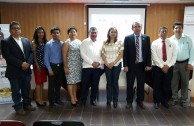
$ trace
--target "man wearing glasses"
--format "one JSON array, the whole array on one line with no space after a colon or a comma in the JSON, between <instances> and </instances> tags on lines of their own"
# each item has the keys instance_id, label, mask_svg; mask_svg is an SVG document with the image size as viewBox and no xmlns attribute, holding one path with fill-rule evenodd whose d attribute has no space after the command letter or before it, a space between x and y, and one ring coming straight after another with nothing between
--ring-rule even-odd
<instances>
[{"instance_id":1,"label":"man wearing glasses","mask_svg":"<svg viewBox=\"0 0 194 126\"><path fill-rule=\"evenodd\" d=\"M30 89L31 72L30 65L32 65L33 61L33 53L29 40L20 36L21 32L21 27L18 21L13 21L10 23L9 30L11 35L7 38L1 41L2 53L2 54L5 59L7 64L6 73L5 75L8 79L10 83L11 87L12 95L12 99L14 103L13 107L18 115L24 115L27 113L23 110L34 111L35 109L31 104L31 98L29 97Z\"/></svg>"}]
</instances>

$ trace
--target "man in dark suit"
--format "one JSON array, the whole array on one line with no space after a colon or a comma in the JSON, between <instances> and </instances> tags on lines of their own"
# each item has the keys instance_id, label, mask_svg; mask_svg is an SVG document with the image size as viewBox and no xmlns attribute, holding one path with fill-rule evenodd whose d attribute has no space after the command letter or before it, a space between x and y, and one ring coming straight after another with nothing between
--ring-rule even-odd
<instances>
[{"instance_id":1,"label":"man in dark suit","mask_svg":"<svg viewBox=\"0 0 194 126\"><path fill-rule=\"evenodd\" d=\"M12 95L12 99L14 103L13 107L18 115L25 115L26 113L24 110L34 111L35 109L31 104L31 98L29 97L30 89L31 71L30 66L33 62L33 52L29 40L20 36L21 32L21 27L18 21L13 21L10 23L9 30L11 35L7 38L1 41L2 53L2 54L6 61L7 65L5 76L7 77L10 83L11 87Z\"/></svg>"},{"instance_id":2,"label":"man in dark suit","mask_svg":"<svg viewBox=\"0 0 194 126\"><path fill-rule=\"evenodd\" d=\"M134 95L133 91L134 85L134 81L136 77L137 83L137 97L136 101L138 106L143 109L145 109L145 107L143 103L144 99L144 91L145 75L145 71L146 71L150 70L151 66L151 56L150 41L150 37L141 33L142 25L138 22L134 22L132 25L132 29L134 33L125 37L124 42L124 54L123 59L124 71L126 72L127 84L127 99L126 97L127 103L126 108L128 109L132 107L132 104Z\"/></svg>"}]
</instances>

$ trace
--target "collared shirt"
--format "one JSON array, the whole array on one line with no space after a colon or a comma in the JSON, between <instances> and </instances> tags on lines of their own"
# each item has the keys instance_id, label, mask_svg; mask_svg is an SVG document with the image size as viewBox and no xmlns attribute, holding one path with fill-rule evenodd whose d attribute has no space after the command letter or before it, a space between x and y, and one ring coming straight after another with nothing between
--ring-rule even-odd
<instances>
[{"instance_id":1,"label":"collared shirt","mask_svg":"<svg viewBox=\"0 0 194 126\"><path fill-rule=\"evenodd\" d=\"M142 51L142 35L141 34L139 35L135 35L134 33L135 43L137 38L136 37L136 36L140 36L138 37L139 39L139 62L143 62Z\"/></svg>"},{"instance_id":2,"label":"collared shirt","mask_svg":"<svg viewBox=\"0 0 194 126\"><path fill-rule=\"evenodd\" d=\"M109 43L108 45L105 41L102 48L102 55L103 53L106 57L107 62L110 63L115 61L119 55L124 49L122 41L118 41L114 43ZM121 59L113 66L117 66L121 63L119 62L122 62L122 57Z\"/></svg>"},{"instance_id":3,"label":"collared shirt","mask_svg":"<svg viewBox=\"0 0 194 126\"><path fill-rule=\"evenodd\" d=\"M15 38L12 36L12 37L16 42L19 46L23 53L24 53L23 45L21 39L21 37L19 37L19 40Z\"/></svg>"},{"instance_id":4,"label":"collared shirt","mask_svg":"<svg viewBox=\"0 0 194 126\"><path fill-rule=\"evenodd\" d=\"M97 62L101 63L102 59L101 57L101 53L102 45L104 43L97 41L93 42L90 38L88 38L84 40L83 41L80 48L81 56L83 60L83 68L93 68L92 64L93 62Z\"/></svg>"},{"instance_id":5,"label":"collared shirt","mask_svg":"<svg viewBox=\"0 0 194 126\"><path fill-rule=\"evenodd\" d=\"M62 62L62 46L63 42L61 41L55 42L52 38L50 41L46 43L44 51L44 63L48 70L51 71L51 68L50 63L57 64L63 63Z\"/></svg>"},{"instance_id":6,"label":"collared shirt","mask_svg":"<svg viewBox=\"0 0 194 126\"><path fill-rule=\"evenodd\" d=\"M194 49L193 44L191 38L184 34L181 35L183 36L179 39L176 38L174 34L172 37L171 35L170 40L176 44L177 48L177 53L178 51L177 55L177 59L175 60L179 61L183 61L187 59L189 59L188 64L191 64L192 65L194 61Z\"/></svg>"},{"instance_id":7,"label":"collared shirt","mask_svg":"<svg viewBox=\"0 0 194 126\"><path fill-rule=\"evenodd\" d=\"M177 51L175 43L171 42L168 38L165 40L166 47L166 51L167 59L164 63L163 59L162 46L162 41L164 41L160 38L156 39L158 40L153 41L151 47L152 60L153 65L157 66L161 68L165 65L168 65L170 67L174 65L176 61L177 55Z\"/></svg>"}]
</instances>

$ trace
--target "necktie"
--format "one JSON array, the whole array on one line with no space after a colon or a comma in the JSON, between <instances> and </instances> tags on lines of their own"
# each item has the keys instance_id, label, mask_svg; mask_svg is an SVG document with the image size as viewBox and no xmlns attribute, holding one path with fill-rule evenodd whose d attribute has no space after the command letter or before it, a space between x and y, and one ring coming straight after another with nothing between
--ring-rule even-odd
<instances>
[{"instance_id":1,"label":"necktie","mask_svg":"<svg viewBox=\"0 0 194 126\"><path fill-rule=\"evenodd\" d=\"M165 41L162 41L162 49L163 59L164 63L167 59L166 50L166 46Z\"/></svg>"},{"instance_id":2,"label":"necktie","mask_svg":"<svg viewBox=\"0 0 194 126\"><path fill-rule=\"evenodd\" d=\"M136 58L135 62L138 63L139 61L139 36L136 36L136 40L135 44L136 50Z\"/></svg>"}]
</instances>

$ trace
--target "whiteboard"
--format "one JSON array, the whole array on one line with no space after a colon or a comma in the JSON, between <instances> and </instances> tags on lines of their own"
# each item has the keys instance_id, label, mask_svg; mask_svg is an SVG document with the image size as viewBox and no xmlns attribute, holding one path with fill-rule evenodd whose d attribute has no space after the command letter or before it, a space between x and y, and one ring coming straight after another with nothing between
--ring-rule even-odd
<instances>
[{"instance_id":1,"label":"whiteboard","mask_svg":"<svg viewBox=\"0 0 194 126\"><path fill-rule=\"evenodd\" d=\"M184 34L188 35L192 40L193 44L194 42L194 6L187 6L185 7L184 18L184 22L183 25L184 23L183 31L184 29Z\"/></svg>"},{"instance_id":2,"label":"whiteboard","mask_svg":"<svg viewBox=\"0 0 194 126\"><path fill-rule=\"evenodd\" d=\"M183 31L184 29L184 34L188 35L192 40L194 46L194 6L187 6L185 7L184 18L184 22L183 25L184 23ZM194 73L193 76L191 80L190 81L189 85L189 89L191 89L191 96L189 97L194 97Z\"/></svg>"}]
</instances>

